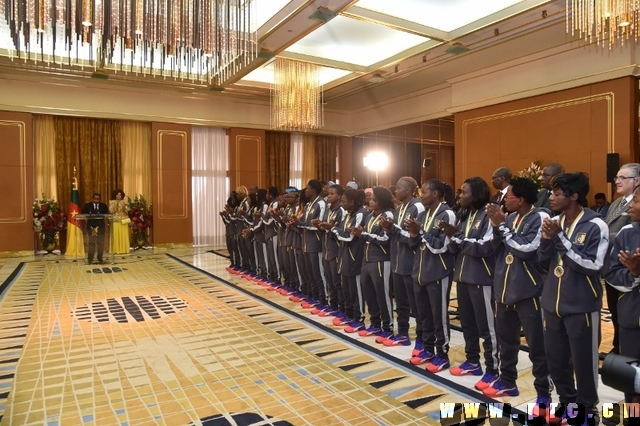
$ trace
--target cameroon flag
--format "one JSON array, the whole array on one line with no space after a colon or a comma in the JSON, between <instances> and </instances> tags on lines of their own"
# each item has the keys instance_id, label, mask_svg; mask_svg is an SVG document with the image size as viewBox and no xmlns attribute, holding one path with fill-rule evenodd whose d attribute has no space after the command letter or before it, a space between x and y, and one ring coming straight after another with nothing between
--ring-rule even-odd
<instances>
[{"instance_id":1,"label":"cameroon flag","mask_svg":"<svg viewBox=\"0 0 640 426\"><path fill-rule=\"evenodd\" d=\"M68 211L67 234L67 248L65 254L78 257L84 257L84 248L83 235L80 223L75 218L76 214L80 214L79 199L79 193L77 187L76 179L74 176L72 184L71 194Z\"/></svg>"}]
</instances>

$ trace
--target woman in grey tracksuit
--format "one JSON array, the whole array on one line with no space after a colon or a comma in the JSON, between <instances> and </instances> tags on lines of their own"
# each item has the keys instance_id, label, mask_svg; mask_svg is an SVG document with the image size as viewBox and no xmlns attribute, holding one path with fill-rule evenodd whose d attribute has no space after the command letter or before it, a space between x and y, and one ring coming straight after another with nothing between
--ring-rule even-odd
<instances>
[{"instance_id":1,"label":"woman in grey tracksuit","mask_svg":"<svg viewBox=\"0 0 640 426\"><path fill-rule=\"evenodd\" d=\"M453 271L454 255L448 251L449 239L441 230L441 223L455 224L455 215L445 200L445 194L450 193L450 203L454 203L452 190L446 184L436 179L432 179L422 184L421 201L426 210L407 225L416 251L413 272L413 285L419 316L422 322L422 335L415 338L423 340L423 350L409 360L413 364L417 365L432 361L426 368L433 373L438 372L450 367L448 357L450 334L448 310L449 300L449 290Z\"/></svg>"},{"instance_id":2,"label":"woman in grey tracksuit","mask_svg":"<svg viewBox=\"0 0 640 426\"><path fill-rule=\"evenodd\" d=\"M370 326L364 330L359 330L360 336L380 336L383 332L391 336L393 316L393 307L390 295L390 238L384 229L380 225L380 219L393 220L393 210L394 206L391 192L386 188L380 186L373 188L373 195L370 202L370 207L372 211L368 216L363 226L355 228L352 232L364 241L364 256L361 274L361 283L370 319Z\"/></svg>"},{"instance_id":3,"label":"woman in grey tracksuit","mask_svg":"<svg viewBox=\"0 0 640 426\"><path fill-rule=\"evenodd\" d=\"M486 374L475 386L480 387L497 376L497 370L499 366L497 340L495 330L492 287L493 283L494 257L491 242L493 238L493 230L485 209L490 197L490 191L486 182L481 177L473 177L465 180L460 197L460 205L467 213L460 219L457 227L441 223L442 230L452 239L448 249L456 255L454 271L454 280L457 284L458 309L465 342L466 362L449 370L454 375L481 375L479 337L483 339Z\"/></svg>"},{"instance_id":4,"label":"woman in grey tracksuit","mask_svg":"<svg viewBox=\"0 0 640 426\"><path fill-rule=\"evenodd\" d=\"M340 252L338 270L341 277L345 305L344 316L334 318L335 325L344 325L354 327L362 323L364 314L364 303L360 280L360 276L362 264L363 248L362 239L351 233L351 229L363 225L367 212L362 206L364 199L363 191L348 189L342 194L342 207L346 212L341 222L335 226L332 230L340 242ZM341 320L339 324L335 320Z\"/></svg>"}]
</instances>

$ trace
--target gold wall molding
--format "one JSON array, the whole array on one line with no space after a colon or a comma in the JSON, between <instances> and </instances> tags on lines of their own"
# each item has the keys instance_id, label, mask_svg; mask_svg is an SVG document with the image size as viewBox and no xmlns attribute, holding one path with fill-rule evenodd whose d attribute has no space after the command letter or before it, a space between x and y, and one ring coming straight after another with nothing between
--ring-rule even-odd
<instances>
[{"instance_id":1,"label":"gold wall molding","mask_svg":"<svg viewBox=\"0 0 640 426\"><path fill-rule=\"evenodd\" d=\"M189 200L188 181L188 171L190 167L188 156L188 139L186 131L159 130L157 133L157 163L156 165L158 173L158 195L157 210L158 218L163 219L184 219L188 218L188 204ZM181 157L180 161L181 165L181 172L182 199L180 204L182 211L177 214L172 214L165 211L164 207L168 204L164 198L164 160L163 145L170 142L165 142L164 136L177 136L181 138L180 145ZM177 203L171 203L173 206Z\"/></svg>"},{"instance_id":2,"label":"gold wall molding","mask_svg":"<svg viewBox=\"0 0 640 426\"><path fill-rule=\"evenodd\" d=\"M258 175L258 180L257 184L260 188L264 186L264 178L263 159L262 139L260 136L242 135L237 135L235 139L235 175L236 184L239 185L241 171L247 171L247 169L242 167L242 158L240 155L240 147L241 143L251 142L255 143L256 157L256 171Z\"/></svg>"},{"instance_id":3,"label":"gold wall molding","mask_svg":"<svg viewBox=\"0 0 640 426\"><path fill-rule=\"evenodd\" d=\"M539 112L575 106L590 103L604 101L607 105L607 153L615 152L614 125L613 126L615 112L614 99L614 92L605 92L599 94L560 101L510 111L501 113L492 114L463 120L462 125L462 140L461 155L463 176L467 176L467 164L468 130L469 126L479 123L498 120L511 117L537 113Z\"/></svg>"},{"instance_id":4,"label":"gold wall molding","mask_svg":"<svg viewBox=\"0 0 640 426\"><path fill-rule=\"evenodd\" d=\"M27 219L27 206L31 206L31 202L27 200L27 181L26 168L27 170L26 155L27 150L26 143L26 125L24 121L0 120L0 126L14 126L19 128L19 151L18 178L18 182L14 182L13 184L18 185L20 197L19 201L18 216L0 218L0 223L26 223ZM0 130L0 134L2 134L3 130Z\"/></svg>"}]
</instances>

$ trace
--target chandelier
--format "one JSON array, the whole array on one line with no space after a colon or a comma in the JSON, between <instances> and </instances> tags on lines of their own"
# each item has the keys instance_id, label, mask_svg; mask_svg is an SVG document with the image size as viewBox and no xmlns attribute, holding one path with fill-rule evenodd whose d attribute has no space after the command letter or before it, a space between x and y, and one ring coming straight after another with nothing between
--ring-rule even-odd
<instances>
[{"instance_id":1,"label":"chandelier","mask_svg":"<svg viewBox=\"0 0 640 426\"><path fill-rule=\"evenodd\" d=\"M577 32L580 38L584 38L590 42L602 43L603 47L607 42L611 49L618 39L622 44L631 37L636 41L638 36L638 12L640 8L640 0L571 0L567 0L567 33L571 22L571 34L573 35ZM571 1L571 8L568 7Z\"/></svg>"},{"instance_id":2,"label":"chandelier","mask_svg":"<svg viewBox=\"0 0 640 426\"><path fill-rule=\"evenodd\" d=\"M320 67L314 64L284 59L276 58L274 62L274 83L271 90L272 128L289 131L307 131L320 128L324 123L322 86L320 82Z\"/></svg>"},{"instance_id":3,"label":"chandelier","mask_svg":"<svg viewBox=\"0 0 640 426\"><path fill-rule=\"evenodd\" d=\"M257 57L256 39L252 21L255 14L254 0L0 0L0 54L13 59L17 57L41 65L64 67L92 67L99 70L108 69L117 72L131 72L196 81L202 83L221 85Z\"/></svg>"}]
</instances>

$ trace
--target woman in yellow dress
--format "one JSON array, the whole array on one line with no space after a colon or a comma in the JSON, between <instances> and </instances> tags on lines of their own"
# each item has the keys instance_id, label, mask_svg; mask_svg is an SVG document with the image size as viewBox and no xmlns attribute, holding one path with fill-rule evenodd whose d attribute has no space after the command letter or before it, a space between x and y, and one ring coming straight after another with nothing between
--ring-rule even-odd
<instances>
[{"instance_id":1,"label":"woman in yellow dress","mask_svg":"<svg viewBox=\"0 0 640 426\"><path fill-rule=\"evenodd\" d=\"M112 192L112 198L109 202L109 212L113 215L111 247L111 253L118 254L129 253L130 249L129 226L130 220L128 215L129 207L129 200L121 189L117 189Z\"/></svg>"}]
</instances>

